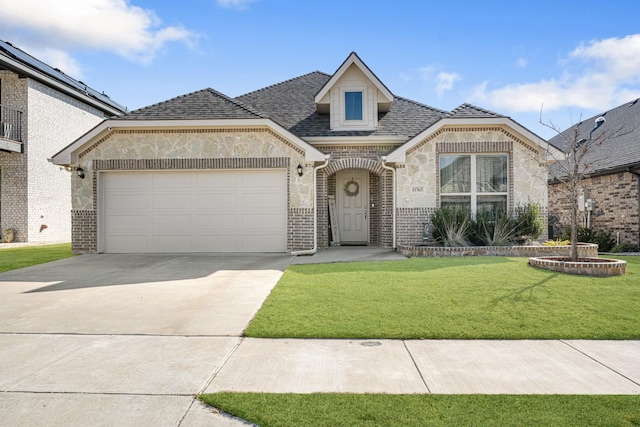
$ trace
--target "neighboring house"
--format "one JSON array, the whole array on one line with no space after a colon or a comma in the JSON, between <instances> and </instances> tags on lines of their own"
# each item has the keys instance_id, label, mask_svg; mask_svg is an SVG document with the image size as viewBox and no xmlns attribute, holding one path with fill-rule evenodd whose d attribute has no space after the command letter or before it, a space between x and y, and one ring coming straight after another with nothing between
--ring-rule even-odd
<instances>
[{"instance_id":1,"label":"neighboring house","mask_svg":"<svg viewBox=\"0 0 640 427\"><path fill-rule=\"evenodd\" d=\"M71 199L70 195L71 179L68 171L50 162L52 155L72 142L105 119L124 114L124 108L111 100L105 95L97 92L6 42L0 40L0 232L3 238L11 234L16 242L51 242L71 240Z\"/></svg>"},{"instance_id":2,"label":"neighboring house","mask_svg":"<svg viewBox=\"0 0 640 427\"><path fill-rule=\"evenodd\" d=\"M573 131L577 125L578 132L576 140L592 141L583 163L589 164L591 172L579 185L580 194L578 202L580 226L590 227L593 231L609 233L621 244L640 244L640 194L640 100L636 99L597 116L587 119L557 135L548 142L564 150L573 137ZM572 202L561 190L565 184L559 183L552 179L549 188L549 211L554 226L553 235L560 236L564 229L570 226L570 207ZM600 116L606 120L591 134L597 120Z\"/></svg>"},{"instance_id":3,"label":"neighboring house","mask_svg":"<svg viewBox=\"0 0 640 427\"><path fill-rule=\"evenodd\" d=\"M543 140L507 117L465 103L450 113L394 95L353 52L333 75L314 72L232 99L210 88L174 98L104 122L54 156L54 164L84 169L85 179L73 177L73 251L78 252L270 252L309 253L333 243L393 247L422 244L424 226L440 203L457 203L471 208L510 207L530 201L539 202L546 217L547 171L538 162L544 159Z\"/></svg>"}]
</instances>

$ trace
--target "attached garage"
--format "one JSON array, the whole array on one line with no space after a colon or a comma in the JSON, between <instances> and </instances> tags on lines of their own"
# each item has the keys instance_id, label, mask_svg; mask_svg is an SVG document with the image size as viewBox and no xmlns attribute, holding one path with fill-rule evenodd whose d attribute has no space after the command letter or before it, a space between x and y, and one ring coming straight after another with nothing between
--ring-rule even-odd
<instances>
[{"instance_id":1,"label":"attached garage","mask_svg":"<svg viewBox=\"0 0 640 427\"><path fill-rule=\"evenodd\" d=\"M287 175L284 169L262 169L258 170L125 171L100 172L98 179L98 250L107 253L230 252L287 252Z\"/></svg>"}]
</instances>

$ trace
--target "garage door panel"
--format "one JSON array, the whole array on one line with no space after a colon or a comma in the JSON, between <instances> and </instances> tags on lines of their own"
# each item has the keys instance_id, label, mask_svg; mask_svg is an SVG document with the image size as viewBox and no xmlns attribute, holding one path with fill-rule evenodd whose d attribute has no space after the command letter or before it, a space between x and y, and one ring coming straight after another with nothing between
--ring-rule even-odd
<instances>
[{"instance_id":1,"label":"garage door panel","mask_svg":"<svg viewBox=\"0 0 640 427\"><path fill-rule=\"evenodd\" d=\"M263 193L258 194L242 194L242 208L247 209L281 209L281 204L275 194Z\"/></svg>"},{"instance_id":2,"label":"garage door panel","mask_svg":"<svg viewBox=\"0 0 640 427\"><path fill-rule=\"evenodd\" d=\"M151 175L152 176L151 183L153 189L163 190L172 189L178 189L189 190L192 186L192 182L193 178L192 174L182 174L178 173L174 174L160 173L156 173Z\"/></svg>"},{"instance_id":3,"label":"garage door panel","mask_svg":"<svg viewBox=\"0 0 640 427\"><path fill-rule=\"evenodd\" d=\"M225 231L228 233L232 233L236 234L238 229L238 217L234 214L219 214L217 215L197 215L196 219L197 223L197 229L202 232L211 232L212 230Z\"/></svg>"},{"instance_id":4,"label":"garage door panel","mask_svg":"<svg viewBox=\"0 0 640 427\"><path fill-rule=\"evenodd\" d=\"M209 194L198 194L196 203L198 210L228 211L234 212L239 206L239 198L238 194L232 193L213 193Z\"/></svg>"},{"instance_id":5,"label":"garage door panel","mask_svg":"<svg viewBox=\"0 0 640 427\"><path fill-rule=\"evenodd\" d=\"M242 216L242 227L245 231L250 231L254 233L262 234L261 231L274 232L282 232L282 222L280 214L270 214L272 215L264 214L260 215L254 214L246 214Z\"/></svg>"},{"instance_id":6,"label":"garage door panel","mask_svg":"<svg viewBox=\"0 0 640 427\"><path fill-rule=\"evenodd\" d=\"M138 193L129 194L115 193L112 192L109 196L112 202L108 208L112 211L122 210L116 207L127 207L124 209L129 210L135 209L142 210L146 210L148 201L146 195Z\"/></svg>"},{"instance_id":7,"label":"garage door panel","mask_svg":"<svg viewBox=\"0 0 640 427\"><path fill-rule=\"evenodd\" d=\"M220 189L222 190L235 189L239 187L239 179L237 174L230 174L225 171L212 171L211 173L201 174L197 175L196 182L196 187L199 189Z\"/></svg>"},{"instance_id":8,"label":"garage door panel","mask_svg":"<svg viewBox=\"0 0 640 427\"><path fill-rule=\"evenodd\" d=\"M220 170L213 171L108 172L101 175L101 204L102 250L108 252L286 252L286 172L281 170Z\"/></svg>"},{"instance_id":9,"label":"garage door panel","mask_svg":"<svg viewBox=\"0 0 640 427\"><path fill-rule=\"evenodd\" d=\"M192 227L192 216L187 214L163 214L159 215L155 214L152 217L152 230L153 234L162 234L166 233L175 234L178 232L182 233L191 231Z\"/></svg>"},{"instance_id":10,"label":"garage door panel","mask_svg":"<svg viewBox=\"0 0 640 427\"><path fill-rule=\"evenodd\" d=\"M145 230L147 226L147 214L143 215L108 215L105 220L105 225L112 233L133 232L137 234L141 234L141 231Z\"/></svg>"},{"instance_id":11,"label":"garage door panel","mask_svg":"<svg viewBox=\"0 0 640 427\"><path fill-rule=\"evenodd\" d=\"M172 235L160 236L156 235L152 237L151 242L155 252L192 252L192 236L176 235Z\"/></svg>"},{"instance_id":12,"label":"garage door panel","mask_svg":"<svg viewBox=\"0 0 640 427\"><path fill-rule=\"evenodd\" d=\"M258 171L246 171L242 176L242 183L243 187L248 188L254 187L255 188L261 188L270 187L279 188L281 184L285 174L265 174Z\"/></svg>"}]
</instances>

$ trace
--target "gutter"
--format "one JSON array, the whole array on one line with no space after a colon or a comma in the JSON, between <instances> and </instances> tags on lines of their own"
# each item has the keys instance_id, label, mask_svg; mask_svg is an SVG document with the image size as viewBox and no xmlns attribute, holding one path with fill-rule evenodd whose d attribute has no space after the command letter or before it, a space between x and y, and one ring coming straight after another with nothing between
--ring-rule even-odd
<instances>
[{"instance_id":1,"label":"gutter","mask_svg":"<svg viewBox=\"0 0 640 427\"><path fill-rule=\"evenodd\" d=\"M317 171L324 168L328 166L330 157L330 155L325 155L325 159L324 163L318 166L314 167L313 173L314 213L314 224L313 228L314 232L314 239L313 237L314 244L313 248L309 250L294 251L289 254L294 256L305 255L313 255L317 252L318 246L318 241L317 243L318 235L317 229L318 219L318 211L317 204L318 206L317 193Z\"/></svg>"},{"instance_id":2,"label":"gutter","mask_svg":"<svg viewBox=\"0 0 640 427\"><path fill-rule=\"evenodd\" d=\"M386 156L382 156L381 159L382 163L381 164L383 168L392 172L393 176L393 181L392 216L392 221L393 249L395 250L397 245L396 228L396 206L397 202L396 201L397 193L396 188L397 184L396 173L396 169L391 167L386 164L387 158Z\"/></svg>"}]
</instances>

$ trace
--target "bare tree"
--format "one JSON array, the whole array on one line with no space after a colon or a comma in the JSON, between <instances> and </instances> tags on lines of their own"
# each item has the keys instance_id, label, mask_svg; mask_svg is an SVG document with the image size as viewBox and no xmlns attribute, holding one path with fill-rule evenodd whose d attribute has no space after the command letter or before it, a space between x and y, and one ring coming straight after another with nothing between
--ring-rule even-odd
<instances>
[{"instance_id":1,"label":"bare tree","mask_svg":"<svg viewBox=\"0 0 640 427\"><path fill-rule=\"evenodd\" d=\"M557 146L546 145L546 168L552 180L560 184L557 189L570 200L571 261L578 261L577 237L578 231L578 199L580 187L580 183L605 165L607 156L605 151L599 148L609 140L632 132L621 127L614 129L605 125L606 119L604 115L596 118L590 131L587 123L579 122L562 133L551 121L544 123L540 117L541 124L557 133L558 137L554 137Z\"/></svg>"}]
</instances>

